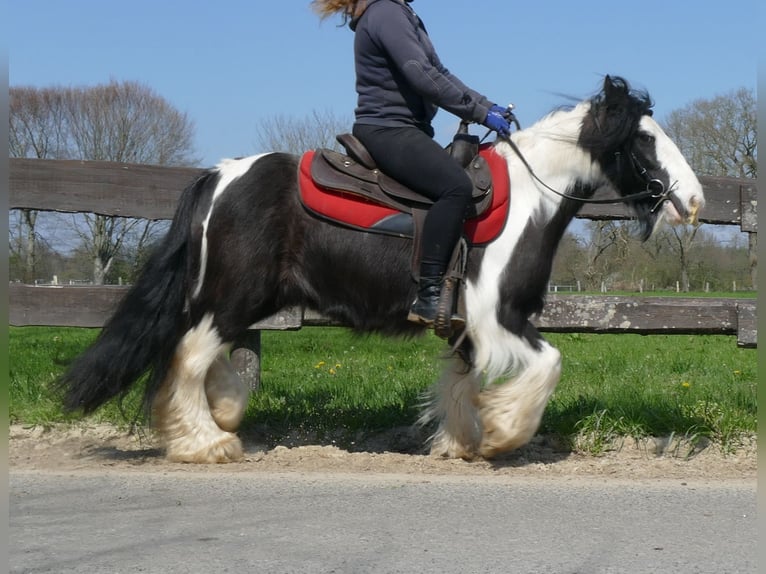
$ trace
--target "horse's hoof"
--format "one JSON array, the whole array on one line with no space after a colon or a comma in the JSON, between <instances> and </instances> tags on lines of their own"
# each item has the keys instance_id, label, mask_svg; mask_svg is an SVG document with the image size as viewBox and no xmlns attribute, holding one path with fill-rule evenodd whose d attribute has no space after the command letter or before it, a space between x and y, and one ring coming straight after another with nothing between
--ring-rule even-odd
<instances>
[{"instance_id":1,"label":"horse's hoof","mask_svg":"<svg viewBox=\"0 0 766 574\"><path fill-rule=\"evenodd\" d=\"M450 442L450 444L432 444L430 451L430 456L435 458L460 459L467 461L472 461L476 459L478 454L475 449L465 447L455 442Z\"/></svg>"},{"instance_id":2,"label":"horse's hoof","mask_svg":"<svg viewBox=\"0 0 766 574\"><path fill-rule=\"evenodd\" d=\"M500 454L515 450L523 446L530 440L528 436L518 433L485 432L479 450L479 455L484 458L490 459Z\"/></svg>"},{"instance_id":3,"label":"horse's hoof","mask_svg":"<svg viewBox=\"0 0 766 574\"><path fill-rule=\"evenodd\" d=\"M437 451L431 450L430 456L434 458L453 459L461 459L467 462L475 461L480 456L476 453L471 451L460 449L447 452L443 451Z\"/></svg>"},{"instance_id":4,"label":"horse's hoof","mask_svg":"<svg viewBox=\"0 0 766 574\"><path fill-rule=\"evenodd\" d=\"M241 461L244 457L243 447L239 438L235 434L227 433L227 436L217 442L213 445L193 452L189 451L182 452L178 450L169 449L166 457L169 461L176 462L203 464L227 463Z\"/></svg>"},{"instance_id":5,"label":"horse's hoof","mask_svg":"<svg viewBox=\"0 0 766 574\"><path fill-rule=\"evenodd\" d=\"M482 443L479 450L479 453L482 458L488 459L492 459L503 451L495 446L487 443Z\"/></svg>"}]
</instances>

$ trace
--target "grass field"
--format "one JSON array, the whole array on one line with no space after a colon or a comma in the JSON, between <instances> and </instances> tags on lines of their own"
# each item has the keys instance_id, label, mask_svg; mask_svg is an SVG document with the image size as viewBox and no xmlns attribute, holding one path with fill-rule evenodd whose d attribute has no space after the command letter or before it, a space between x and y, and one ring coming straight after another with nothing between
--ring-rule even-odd
<instances>
[{"instance_id":1,"label":"grass field","mask_svg":"<svg viewBox=\"0 0 766 574\"><path fill-rule=\"evenodd\" d=\"M754 435L756 427L756 350L737 349L735 337L713 336L669 336L550 334L546 337L563 352L563 377L544 415L540 432L560 437L578 449L597 453L614 437L679 436L693 441L702 436L713 440L725 450L736 448L742 438ZM359 337L342 328L314 328L293 332L266 331L262 335L262 382L260 390L252 396L244 426L265 425L277 436L300 428L320 434L347 428L349 437L358 432L411 424L417 419L419 396L439 375L443 342L432 335L412 340L394 340L377 337ZM10 329L10 422L45 424L79 419L78 415L62 413L51 384L67 363L96 337L96 329L23 327ZM138 411L138 393L131 394L121 407L113 402L92 415L95 420L126 424Z\"/></svg>"}]
</instances>

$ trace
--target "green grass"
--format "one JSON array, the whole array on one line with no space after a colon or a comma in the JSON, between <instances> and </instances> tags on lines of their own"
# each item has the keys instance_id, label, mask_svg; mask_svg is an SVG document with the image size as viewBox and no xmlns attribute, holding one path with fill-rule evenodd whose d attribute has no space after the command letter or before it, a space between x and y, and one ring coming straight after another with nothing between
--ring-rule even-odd
<instances>
[{"instance_id":1,"label":"green grass","mask_svg":"<svg viewBox=\"0 0 766 574\"><path fill-rule=\"evenodd\" d=\"M18 422L45 426L55 423L79 420L80 414L62 412L61 402L54 389L54 381L77 354L81 352L94 340L98 333L96 329L32 327L16 328L11 326L9 334L9 418L12 423ZM138 388L127 399L124 410L116 401L105 406L92 416L92 420L127 424L129 417L128 413L140 402Z\"/></svg>"},{"instance_id":2,"label":"green grass","mask_svg":"<svg viewBox=\"0 0 766 574\"><path fill-rule=\"evenodd\" d=\"M581 440L593 432L597 437L618 436L644 437L674 435L693 439L704 437L714 440L725 449L735 449L741 438L755 434L757 410L756 393L757 367L755 350L737 348L735 337L700 336L582 335L571 334L548 337L564 354L562 380L544 416L541 430Z\"/></svg>"},{"instance_id":3,"label":"green grass","mask_svg":"<svg viewBox=\"0 0 766 574\"><path fill-rule=\"evenodd\" d=\"M734 449L742 438L754 435L756 427L756 350L737 348L734 336L671 336L548 334L546 338L563 352L563 377L545 412L540 432L560 437L577 449L598 453L616 437L676 436L694 440L705 436L726 449ZM253 394L243 428L267 428L277 436L298 430L321 434L341 428L353 434L411 424L417 419L419 396L439 375L443 342L432 335L405 341L370 336L361 337L341 328L311 328L295 332L266 331L262 335L262 376L260 392ZM78 419L77 415L62 414L52 383L68 362L96 337L97 331L88 329L27 327L10 329L10 421L42 425ZM138 391L126 398L123 409L111 403L94 414L96 420L127 424L138 410Z\"/></svg>"},{"instance_id":4,"label":"green grass","mask_svg":"<svg viewBox=\"0 0 766 574\"><path fill-rule=\"evenodd\" d=\"M264 332L262 336L262 392L253 396L247 419L287 428L298 424L320 432L339 428L358 429L377 429L410 424L416 419L419 396L439 375L441 367L439 358L444 351L444 343L433 335L409 340L397 340L374 336L355 336L347 330L336 328L311 328L292 333Z\"/></svg>"}]
</instances>

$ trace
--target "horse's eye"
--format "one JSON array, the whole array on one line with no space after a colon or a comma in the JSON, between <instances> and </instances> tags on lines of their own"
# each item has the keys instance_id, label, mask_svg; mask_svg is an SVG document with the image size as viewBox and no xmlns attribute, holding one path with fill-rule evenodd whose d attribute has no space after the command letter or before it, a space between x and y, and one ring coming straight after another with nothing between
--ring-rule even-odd
<instances>
[{"instance_id":1,"label":"horse's eye","mask_svg":"<svg viewBox=\"0 0 766 574\"><path fill-rule=\"evenodd\" d=\"M640 133L639 134L639 138L643 143L647 143L648 144L654 142L655 139L653 135L652 135L648 133L642 132Z\"/></svg>"}]
</instances>

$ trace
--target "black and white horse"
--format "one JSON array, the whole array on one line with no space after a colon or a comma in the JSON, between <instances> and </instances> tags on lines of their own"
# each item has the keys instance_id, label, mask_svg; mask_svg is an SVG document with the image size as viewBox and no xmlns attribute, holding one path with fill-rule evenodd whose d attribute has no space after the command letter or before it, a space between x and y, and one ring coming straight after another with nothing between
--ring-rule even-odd
<instances>
[{"instance_id":1,"label":"black and white horse","mask_svg":"<svg viewBox=\"0 0 766 574\"><path fill-rule=\"evenodd\" d=\"M235 432L244 414L249 394L227 359L232 343L252 324L288 306L308 307L360 331L376 331L393 335L415 334L421 328L407 321L407 311L417 288L410 275L411 239L355 231L312 217L298 198L298 157L279 152L226 161L207 171L184 192L167 236L94 344L77 358L61 379L67 407L90 412L108 400L122 394L147 373L145 397L169 460L207 463L233 461L243 457L242 445ZM537 430L546 405L560 378L560 353L543 339L529 319L542 310L553 257L563 232L582 204L573 198L590 198L599 187L610 184L620 195L641 197L630 203L647 237L662 218L672 223L693 222L704 204L703 189L681 153L652 117L649 95L631 89L623 79L607 77L599 94L567 110L556 111L511 137L517 148L499 139L492 148L506 163L512 185L509 215L498 238L469 252L465 289L467 331L434 388L421 420L437 422L430 453L448 457L487 457L525 445Z\"/></svg>"}]
</instances>

